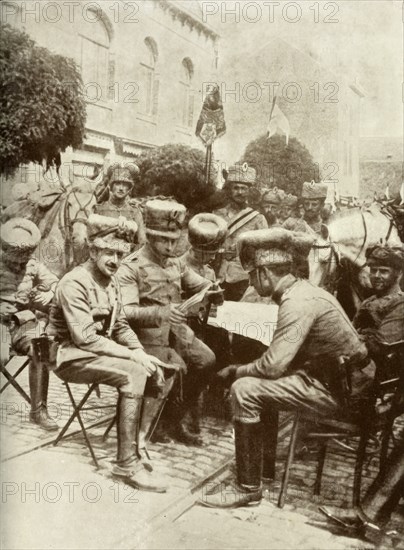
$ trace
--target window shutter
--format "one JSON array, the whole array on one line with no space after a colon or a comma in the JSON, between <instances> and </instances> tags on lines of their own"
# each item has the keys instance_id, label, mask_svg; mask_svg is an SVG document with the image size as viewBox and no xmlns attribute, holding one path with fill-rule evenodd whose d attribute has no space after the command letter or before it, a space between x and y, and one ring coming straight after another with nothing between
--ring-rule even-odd
<instances>
[{"instance_id":1,"label":"window shutter","mask_svg":"<svg viewBox=\"0 0 404 550\"><path fill-rule=\"evenodd\" d=\"M153 93L152 117L156 117L158 113L159 90L159 82L158 78L154 78Z\"/></svg>"},{"instance_id":2,"label":"window shutter","mask_svg":"<svg viewBox=\"0 0 404 550\"><path fill-rule=\"evenodd\" d=\"M190 91L189 97L188 116L188 127L192 127L193 126L194 108L194 94L191 92Z\"/></svg>"}]
</instances>

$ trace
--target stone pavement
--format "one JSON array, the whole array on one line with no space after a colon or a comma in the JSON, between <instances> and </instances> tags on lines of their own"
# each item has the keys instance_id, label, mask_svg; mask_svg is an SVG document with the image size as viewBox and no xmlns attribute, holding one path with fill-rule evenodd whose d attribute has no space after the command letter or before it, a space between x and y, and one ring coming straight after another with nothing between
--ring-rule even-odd
<instances>
[{"instance_id":1,"label":"stone pavement","mask_svg":"<svg viewBox=\"0 0 404 550\"><path fill-rule=\"evenodd\" d=\"M173 444L152 444L149 448L154 468L167 479L170 489L165 495L139 492L115 481L109 473L116 450L115 428L106 442L101 441L105 426L90 429L89 433L101 466L100 470L95 470L81 434L62 441L57 448L49 444L55 436L39 429L27 420L28 407L13 389L7 389L2 396L1 446L3 461L1 465L3 529L0 543L4 549L45 548L221 548L340 549L371 548L372 544L331 534L326 527L326 520L316 511L319 504L349 507L352 497L353 454L335 444L330 446L324 471L321 497L314 497L312 489L316 464L310 455L294 464L285 509L278 510L276 503L284 462L277 461L277 480L266 491L264 500L258 507L228 511L209 510L193 504L203 494L204 482L223 479L228 475L234 453L231 426L226 421L206 416L202 426L203 448ZM61 426L71 411L63 384L51 374L49 407ZM378 467L377 456L369 455L364 471L363 489L375 478ZM101 397L93 396L92 404L115 404L116 392L102 385ZM404 512L402 508L393 516L392 527L404 531ZM84 414L87 425L101 419L100 411L92 411ZM287 444L288 423L283 429L280 439L280 448ZM87 387L74 385L74 394L78 397ZM110 415L113 410L103 409L101 416ZM404 543L399 541L395 548L404 550ZM25 372L21 382L26 388L27 380Z\"/></svg>"}]
</instances>

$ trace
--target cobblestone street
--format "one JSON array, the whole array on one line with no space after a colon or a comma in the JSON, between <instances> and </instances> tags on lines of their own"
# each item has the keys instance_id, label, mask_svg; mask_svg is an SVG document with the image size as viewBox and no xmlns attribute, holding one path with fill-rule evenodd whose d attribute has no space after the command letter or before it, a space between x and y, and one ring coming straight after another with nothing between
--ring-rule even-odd
<instances>
[{"instance_id":1,"label":"cobblestone street","mask_svg":"<svg viewBox=\"0 0 404 550\"><path fill-rule=\"evenodd\" d=\"M352 497L352 477L354 458L350 452L331 444L325 466L321 498L312 496L316 461L310 456L294 463L286 505L281 511L276 505L284 461L277 461L277 480L267 489L261 506L230 511L209 510L194 504L203 494L204 484L224 480L232 467L233 445L231 426L225 421L205 416L202 432L204 447L198 448L175 444L151 444L149 448L155 470L167 479L170 489L166 494L142 493L115 481L108 473L117 448L114 428L106 442L101 439L107 424L90 429L89 434L101 467L96 471L81 433L63 440L56 448L51 443L55 436L40 430L28 421L28 407L11 387L2 394L2 421L1 425L3 525L8 525L2 536L2 548L221 548L348 549L373 547L368 543L332 534L326 527L326 522L317 509L319 504L349 507ZM62 427L70 411L66 390L57 378L51 374L49 396L50 410ZM364 469L363 489L369 484L377 473L377 458L369 456ZM115 393L103 385L101 397L93 396L91 405L115 403ZM290 423L283 423L280 439L280 450L287 445ZM86 425L102 420L98 410L84 413ZM403 530L403 507L392 519L392 527ZM74 394L78 399L85 387L74 386ZM18 379L27 390L27 376L25 372ZM403 540L395 540L395 549L404 548ZM106 419L114 410L103 409ZM79 427L73 424L71 431L76 431Z\"/></svg>"}]
</instances>

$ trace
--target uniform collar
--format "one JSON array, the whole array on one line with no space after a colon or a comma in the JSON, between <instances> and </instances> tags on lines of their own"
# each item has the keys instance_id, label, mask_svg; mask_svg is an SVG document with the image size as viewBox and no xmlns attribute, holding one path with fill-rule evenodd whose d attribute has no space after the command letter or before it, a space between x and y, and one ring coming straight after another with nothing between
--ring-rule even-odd
<instances>
[{"instance_id":1,"label":"uniform collar","mask_svg":"<svg viewBox=\"0 0 404 550\"><path fill-rule=\"evenodd\" d=\"M272 300L279 305L283 296L298 280L295 276L291 274L287 274L281 279L279 281L272 295Z\"/></svg>"},{"instance_id":2,"label":"uniform collar","mask_svg":"<svg viewBox=\"0 0 404 550\"><path fill-rule=\"evenodd\" d=\"M166 258L162 257L155 253L155 252L148 242L146 243L143 248L143 253L146 257L146 258L162 267L166 267L168 262L170 259L170 257Z\"/></svg>"}]
</instances>

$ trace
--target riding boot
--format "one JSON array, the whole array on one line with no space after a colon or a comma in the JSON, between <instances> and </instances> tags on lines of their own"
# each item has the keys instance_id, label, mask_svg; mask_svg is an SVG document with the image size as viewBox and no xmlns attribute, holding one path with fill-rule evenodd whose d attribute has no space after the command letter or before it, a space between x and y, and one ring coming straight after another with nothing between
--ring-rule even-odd
<instances>
[{"instance_id":1,"label":"riding boot","mask_svg":"<svg viewBox=\"0 0 404 550\"><path fill-rule=\"evenodd\" d=\"M49 380L49 373L47 368L45 365L36 363L34 359L31 359L29 367L29 380L31 404L31 409L29 417L30 421L38 425L42 428L49 431L55 431L59 429L58 425L56 423L49 415L47 409L47 399Z\"/></svg>"},{"instance_id":2,"label":"riding boot","mask_svg":"<svg viewBox=\"0 0 404 550\"><path fill-rule=\"evenodd\" d=\"M268 411L261 414L261 419L263 426L263 473L262 478L263 482L268 483L275 479L275 475L276 457L278 433L279 415L278 411Z\"/></svg>"},{"instance_id":3,"label":"riding boot","mask_svg":"<svg viewBox=\"0 0 404 550\"><path fill-rule=\"evenodd\" d=\"M207 507L230 508L258 505L262 498L262 485L261 485L263 462L263 431L261 423L243 423L235 420L234 425L235 435L236 467L237 475L236 479L232 478L218 484L210 490L205 492L199 504Z\"/></svg>"},{"instance_id":4,"label":"riding boot","mask_svg":"<svg viewBox=\"0 0 404 550\"><path fill-rule=\"evenodd\" d=\"M143 398L139 397L120 394L118 399L117 408L117 461L112 470L112 474L134 488L142 490L161 493L166 492L166 485L161 482L153 473L153 469L149 463L144 463L141 459L138 450L135 446L137 443L139 422Z\"/></svg>"},{"instance_id":5,"label":"riding boot","mask_svg":"<svg viewBox=\"0 0 404 550\"><path fill-rule=\"evenodd\" d=\"M166 418L167 422L166 428L166 432L171 438L180 443L193 446L203 446L203 439L197 435L190 433L186 426L183 424L184 417L188 409L185 403L181 403L174 401L167 402L167 414Z\"/></svg>"},{"instance_id":6,"label":"riding boot","mask_svg":"<svg viewBox=\"0 0 404 550\"><path fill-rule=\"evenodd\" d=\"M198 435L201 433L200 421L201 417L201 412L202 406L201 397L189 407L188 416L189 416L188 427L189 431L193 434Z\"/></svg>"}]
</instances>

